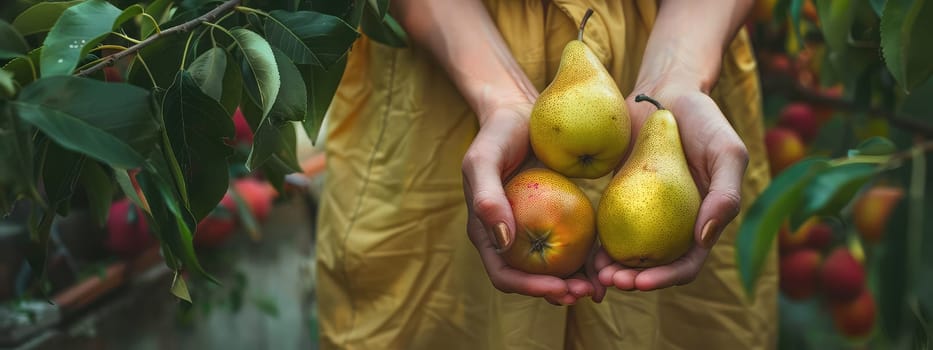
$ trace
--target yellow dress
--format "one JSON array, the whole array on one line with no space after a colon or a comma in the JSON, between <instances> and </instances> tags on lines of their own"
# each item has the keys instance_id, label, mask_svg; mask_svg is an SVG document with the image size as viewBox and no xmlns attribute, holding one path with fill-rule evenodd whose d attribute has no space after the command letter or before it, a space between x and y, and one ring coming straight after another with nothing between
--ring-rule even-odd
<instances>
[{"instance_id":1,"label":"yellow dress","mask_svg":"<svg viewBox=\"0 0 933 350\"><path fill-rule=\"evenodd\" d=\"M697 279L688 285L651 292L627 292L611 289L601 305L586 299L573 306L555 307L542 299L502 293L493 288L465 232L467 213L462 191L461 160L478 128L476 118L443 71L423 48L390 48L362 37L353 47L344 76L331 107L325 145L328 169L321 201L316 262L321 349L771 349L777 346L777 269L775 248L766 264L753 303L744 297L734 262L734 241L741 215L725 231ZM577 35L577 25L588 6L596 11L587 24L585 40L608 69L626 96L631 94L647 39L657 13L657 1L597 1L485 0L488 9L516 59L540 92L554 76L563 46ZM747 208L770 180L764 147L759 85L752 48L744 31L737 36L724 57L720 80L711 94L749 149L750 162L743 184L743 208ZM595 201L608 178L581 182Z\"/></svg>"}]
</instances>

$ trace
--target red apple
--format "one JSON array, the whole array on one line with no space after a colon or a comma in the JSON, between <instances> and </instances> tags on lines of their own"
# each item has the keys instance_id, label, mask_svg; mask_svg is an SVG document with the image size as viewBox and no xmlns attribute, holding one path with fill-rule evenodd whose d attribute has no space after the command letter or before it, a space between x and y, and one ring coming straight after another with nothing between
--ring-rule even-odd
<instances>
[{"instance_id":1,"label":"red apple","mask_svg":"<svg viewBox=\"0 0 933 350\"><path fill-rule=\"evenodd\" d=\"M831 302L831 313L835 327L841 334L849 338L858 340L863 339L871 334L875 324L876 314L876 305L872 295L869 290L865 289L853 299L849 301L839 301Z\"/></svg>"},{"instance_id":2,"label":"red apple","mask_svg":"<svg viewBox=\"0 0 933 350\"><path fill-rule=\"evenodd\" d=\"M108 235L106 245L110 251L119 256L126 259L132 258L138 255L150 247L154 246L157 242L150 232L146 220L145 213L128 199L124 198L112 203L107 222L107 229Z\"/></svg>"},{"instance_id":3,"label":"red apple","mask_svg":"<svg viewBox=\"0 0 933 350\"><path fill-rule=\"evenodd\" d=\"M832 227L827 223L823 222L817 217L813 217L805 221L792 235L787 224L782 226L778 234L779 248L782 255L803 248L811 248L820 251L828 247L832 241L833 235Z\"/></svg>"},{"instance_id":4,"label":"red apple","mask_svg":"<svg viewBox=\"0 0 933 350\"><path fill-rule=\"evenodd\" d=\"M802 159L805 155L806 150L802 139L791 129L780 127L776 127L767 131L765 138L765 142L771 169L772 175L776 175L792 164Z\"/></svg>"},{"instance_id":5,"label":"red apple","mask_svg":"<svg viewBox=\"0 0 933 350\"><path fill-rule=\"evenodd\" d=\"M840 247L833 250L827 258L821 269L820 274L821 287L825 295L832 300L841 301L849 301L859 296L865 288L866 279L864 267L857 261L847 248Z\"/></svg>"},{"instance_id":6,"label":"red apple","mask_svg":"<svg viewBox=\"0 0 933 350\"><path fill-rule=\"evenodd\" d=\"M833 231L832 226L824 222L821 222L811 228L807 238L807 242L806 243L808 247L821 251L828 248L831 244L833 239Z\"/></svg>"},{"instance_id":7,"label":"red apple","mask_svg":"<svg viewBox=\"0 0 933 350\"><path fill-rule=\"evenodd\" d=\"M201 247L208 248L215 247L226 241L235 230L237 221L236 216L237 209L236 204L232 196L229 193L225 195L212 212L198 223L194 237L194 243L196 247Z\"/></svg>"},{"instance_id":8,"label":"red apple","mask_svg":"<svg viewBox=\"0 0 933 350\"><path fill-rule=\"evenodd\" d=\"M254 135L240 108L237 108L232 116L235 128L235 135L234 144L250 145L253 143Z\"/></svg>"},{"instance_id":9,"label":"red apple","mask_svg":"<svg viewBox=\"0 0 933 350\"><path fill-rule=\"evenodd\" d=\"M808 298L814 295L818 288L820 265L822 259L820 253L816 250L805 248L806 249L797 250L781 257L780 262L779 282L780 288L789 299L800 300Z\"/></svg>"},{"instance_id":10,"label":"red apple","mask_svg":"<svg viewBox=\"0 0 933 350\"><path fill-rule=\"evenodd\" d=\"M779 125L795 131L805 143L812 141L818 135L820 124L815 111L809 104L798 102L794 102L786 105L782 110L779 119Z\"/></svg>"},{"instance_id":11,"label":"red apple","mask_svg":"<svg viewBox=\"0 0 933 350\"><path fill-rule=\"evenodd\" d=\"M899 187L881 185L877 185L866 190L855 203L853 207L853 220L856 228L865 241L872 243L876 243L880 241L886 231L888 222L892 212L904 195L904 190Z\"/></svg>"},{"instance_id":12,"label":"red apple","mask_svg":"<svg viewBox=\"0 0 933 350\"><path fill-rule=\"evenodd\" d=\"M253 178L242 178L234 181L233 185L236 192L241 196L255 218L260 222L267 219L272 207L272 200L277 196L277 192L269 183Z\"/></svg>"}]
</instances>

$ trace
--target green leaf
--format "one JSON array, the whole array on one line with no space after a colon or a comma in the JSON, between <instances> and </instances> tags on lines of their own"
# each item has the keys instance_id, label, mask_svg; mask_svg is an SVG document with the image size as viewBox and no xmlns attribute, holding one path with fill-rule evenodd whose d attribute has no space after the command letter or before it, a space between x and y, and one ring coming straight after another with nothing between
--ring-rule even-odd
<instances>
[{"instance_id":1,"label":"green leaf","mask_svg":"<svg viewBox=\"0 0 933 350\"><path fill-rule=\"evenodd\" d=\"M29 51L29 47L22 35L12 26L7 22L0 20L0 60L4 59L8 59L25 55Z\"/></svg>"},{"instance_id":2,"label":"green leaf","mask_svg":"<svg viewBox=\"0 0 933 350\"><path fill-rule=\"evenodd\" d=\"M232 139L235 133L233 124L229 115L219 103L203 92L187 71L179 71L174 84L167 90L162 103L163 120L175 156L183 174L190 203L190 209L197 222L212 211L220 201L228 187L228 168L226 159L233 153L231 148L224 143L224 139Z\"/></svg>"},{"instance_id":3,"label":"green leaf","mask_svg":"<svg viewBox=\"0 0 933 350\"><path fill-rule=\"evenodd\" d=\"M112 30L117 31L124 23L145 12L145 9L139 4L134 4L124 9L112 24Z\"/></svg>"},{"instance_id":4,"label":"green leaf","mask_svg":"<svg viewBox=\"0 0 933 350\"><path fill-rule=\"evenodd\" d=\"M192 299L189 292L185 279L176 272L175 278L173 280L171 287L171 293L180 299L185 301L190 304L192 303Z\"/></svg>"},{"instance_id":5,"label":"green leaf","mask_svg":"<svg viewBox=\"0 0 933 350\"><path fill-rule=\"evenodd\" d=\"M41 2L25 10L14 19L13 26L23 35L29 35L49 31L55 24L64 11L71 7L86 1L84 0L73 0L75 1L52 2Z\"/></svg>"},{"instance_id":6,"label":"green leaf","mask_svg":"<svg viewBox=\"0 0 933 350\"><path fill-rule=\"evenodd\" d=\"M308 94L301 73L283 52L277 49L273 49L276 63L281 79L280 84L281 88L277 98L266 118L270 119L274 122L289 121L302 121L307 113L307 98Z\"/></svg>"},{"instance_id":7,"label":"green leaf","mask_svg":"<svg viewBox=\"0 0 933 350\"><path fill-rule=\"evenodd\" d=\"M254 141L247 160L247 168L256 169L272 155L277 154L288 164L297 164L294 148L294 130L289 121L301 121L307 113L307 102L308 96L301 74L284 53L276 49L274 53L279 70L279 74L282 78L282 89L271 111L266 117L262 118L254 136ZM291 137L292 143L291 149L289 149L286 137Z\"/></svg>"},{"instance_id":8,"label":"green leaf","mask_svg":"<svg viewBox=\"0 0 933 350\"><path fill-rule=\"evenodd\" d=\"M906 93L928 79L933 72L933 45L926 38L933 29L933 21L928 20L933 17L933 4L925 0L890 0L886 2L881 21L882 52L888 68Z\"/></svg>"},{"instance_id":9,"label":"green leaf","mask_svg":"<svg viewBox=\"0 0 933 350\"><path fill-rule=\"evenodd\" d=\"M826 42L830 49L837 51L841 51L848 47L849 32L855 17L855 12L850 0L816 0L817 13L821 24L820 28L822 32Z\"/></svg>"},{"instance_id":10,"label":"green leaf","mask_svg":"<svg viewBox=\"0 0 933 350\"><path fill-rule=\"evenodd\" d=\"M870 163L852 163L830 167L816 173L802 191L802 199L800 204L790 217L790 232L795 232L805 221L814 216L828 216L837 215L842 208L846 206L863 185L869 181L876 174L878 166Z\"/></svg>"},{"instance_id":11,"label":"green leaf","mask_svg":"<svg viewBox=\"0 0 933 350\"><path fill-rule=\"evenodd\" d=\"M370 7L375 13L379 18L383 18L387 15L388 11L389 4L389 0L367 0Z\"/></svg>"},{"instance_id":12,"label":"green leaf","mask_svg":"<svg viewBox=\"0 0 933 350\"><path fill-rule=\"evenodd\" d=\"M192 216L177 205L180 201L179 194L166 178L170 172L158 157L151 157L151 162L145 170L137 175L137 179L150 207L151 216L149 223L167 251L162 253L179 259L184 269L191 271L215 283L219 283L216 279L205 271L198 260L193 244L192 233L197 224ZM165 259L170 267L179 267L174 265L173 259Z\"/></svg>"},{"instance_id":13,"label":"green leaf","mask_svg":"<svg viewBox=\"0 0 933 350\"><path fill-rule=\"evenodd\" d=\"M226 52L221 48L217 47L213 47L196 58L187 69L190 75L204 93L212 98L216 101L221 101L223 93L223 79L227 64ZM178 84L178 74L174 83Z\"/></svg>"},{"instance_id":14,"label":"green leaf","mask_svg":"<svg viewBox=\"0 0 933 350\"><path fill-rule=\"evenodd\" d=\"M332 101L344 72L346 65L346 56L345 56L328 70L313 66L307 65L302 65L298 67L305 83L306 88L308 92L308 112L303 121L303 128L308 137L312 142L313 145L316 141L326 113Z\"/></svg>"},{"instance_id":15,"label":"green leaf","mask_svg":"<svg viewBox=\"0 0 933 350\"><path fill-rule=\"evenodd\" d=\"M356 30L340 18L320 13L307 11L291 12L277 10L270 12L270 17L265 22L265 31L270 44L278 48L288 55L294 63L299 65L308 64L319 65L325 68L329 68L348 52L349 48L358 36Z\"/></svg>"},{"instance_id":16,"label":"green leaf","mask_svg":"<svg viewBox=\"0 0 933 350\"><path fill-rule=\"evenodd\" d=\"M141 61L145 61L145 66L149 68L155 80L155 84L159 87L164 88L168 87L174 80L175 76L181 65L181 61L186 45L186 40L179 40L170 36L165 36L157 39L151 44L141 49L133 60L128 77L128 82L144 88L151 88L153 83L145 69Z\"/></svg>"},{"instance_id":17,"label":"green leaf","mask_svg":"<svg viewBox=\"0 0 933 350\"><path fill-rule=\"evenodd\" d=\"M24 57L19 57L12 60L3 67L3 69L10 72L14 75L13 79L21 86L29 84L38 78L39 61L39 57L41 53L41 47L31 51Z\"/></svg>"},{"instance_id":18,"label":"green leaf","mask_svg":"<svg viewBox=\"0 0 933 350\"><path fill-rule=\"evenodd\" d=\"M50 31L43 44L44 48L41 54L40 63L42 76L69 75L74 71L79 60L89 52L90 48L97 44L104 36L111 32L112 24L120 14L120 10L104 0L87 0L87 1L69 8L64 11Z\"/></svg>"},{"instance_id":19,"label":"green leaf","mask_svg":"<svg viewBox=\"0 0 933 350\"><path fill-rule=\"evenodd\" d=\"M149 153L152 149L159 131L153 112L153 106L148 91L121 83L106 83L90 79L67 76L59 76L41 79L25 87L21 92L18 100L13 102L19 117L37 127L57 143L68 149L93 157L114 167L125 168L139 167L143 164L143 155Z\"/></svg>"},{"instance_id":20,"label":"green leaf","mask_svg":"<svg viewBox=\"0 0 933 350\"><path fill-rule=\"evenodd\" d=\"M43 208L41 202L33 202L30 215L30 242L26 249L27 258L32 268L33 275L37 276L41 284L47 281L46 266L49 238L53 220L56 214L66 215L69 208L69 201L73 193L77 179L86 158L82 156L78 156L45 139L39 142L42 155L42 167L41 172L44 192L48 208Z\"/></svg>"},{"instance_id":21,"label":"green leaf","mask_svg":"<svg viewBox=\"0 0 933 350\"><path fill-rule=\"evenodd\" d=\"M17 88L16 84L14 80L14 74L4 69L0 69L0 98L7 99L13 98L17 92Z\"/></svg>"},{"instance_id":22,"label":"green leaf","mask_svg":"<svg viewBox=\"0 0 933 350\"><path fill-rule=\"evenodd\" d=\"M137 187L130 175L130 171L123 169L114 169L114 176L123 194L136 206L142 208L146 208L149 206L142 202L142 199L137 191Z\"/></svg>"},{"instance_id":23,"label":"green leaf","mask_svg":"<svg viewBox=\"0 0 933 350\"><path fill-rule=\"evenodd\" d=\"M897 149L895 144L890 139L883 137L876 136L867 139L861 142L856 149L851 151L849 157L858 155L871 156L885 156L894 153Z\"/></svg>"},{"instance_id":24,"label":"green leaf","mask_svg":"<svg viewBox=\"0 0 933 350\"><path fill-rule=\"evenodd\" d=\"M228 115L232 115L239 103L243 86L241 74L239 68L223 49L215 47L202 54L189 66L190 73L204 93L220 103L226 111Z\"/></svg>"},{"instance_id":25,"label":"green leaf","mask_svg":"<svg viewBox=\"0 0 933 350\"><path fill-rule=\"evenodd\" d=\"M270 112L280 91L280 80L279 71L273 51L268 42L256 33L242 28L232 29L231 33L244 58L242 67L245 86L253 99L262 109L264 118Z\"/></svg>"},{"instance_id":26,"label":"green leaf","mask_svg":"<svg viewBox=\"0 0 933 350\"><path fill-rule=\"evenodd\" d=\"M168 20L170 16L173 0L155 0L148 4L145 12L150 14L153 17L161 24ZM154 32L156 28L152 21L147 19L140 22L140 33L142 38L147 38Z\"/></svg>"},{"instance_id":27,"label":"green leaf","mask_svg":"<svg viewBox=\"0 0 933 350\"><path fill-rule=\"evenodd\" d=\"M803 190L815 172L825 168L828 164L825 158L807 158L791 166L778 175L756 200L749 209L739 230L736 241L736 260L743 285L748 296L754 297L753 290L764 262L770 252L779 228L792 211L799 205Z\"/></svg>"},{"instance_id":28,"label":"green leaf","mask_svg":"<svg viewBox=\"0 0 933 350\"><path fill-rule=\"evenodd\" d=\"M66 216L71 206L69 201L73 194L83 167L87 163L85 157L51 142L45 149L42 166L42 178L43 186L51 209L60 215Z\"/></svg>"},{"instance_id":29,"label":"green leaf","mask_svg":"<svg viewBox=\"0 0 933 350\"><path fill-rule=\"evenodd\" d=\"M21 196L42 201L37 189L34 173L34 161L35 155L33 151L32 132L31 128L17 117L8 103L0 101L0 191L0 217L3 217L11 211L13 202Z\"/></svg>"},{"instance_id":30,"label":"green leaf","mask_svg":"<svg viewBox=\"0 0 933 350\"><path fill-rule=\"evenodd\" d=\"M363 32L371 39L377 42L393 47L406 47L408 39L404 30L390 14L386 14L383 19L379 17L370 10L363 10L360 24Z\"/></svg>"},{"instance_id":31,"label":"green leaf","mask_svg":"<svg viewBox=\"0 0 933 350\"><path fill-rule=\"evenodd\" d=\"M79 182L87 195L90 212L95 219L99 227L103 227L106 223L114 193L114 189L110 178L98 162L85 162L79 178Z\"/></svg>"}]
</instances>

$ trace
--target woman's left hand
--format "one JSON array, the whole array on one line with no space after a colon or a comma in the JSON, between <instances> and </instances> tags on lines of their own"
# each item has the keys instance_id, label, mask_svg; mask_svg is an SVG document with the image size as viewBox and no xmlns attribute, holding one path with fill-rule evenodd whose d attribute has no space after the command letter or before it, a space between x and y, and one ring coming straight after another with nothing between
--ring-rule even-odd
<instances>
[{"instance_id":1,"label":"woman's left hand","mask_svg":"<svg viewBox=\"0 0 933 350\"><path fill-rule=\"evenodd\" d=\"M636 103L633 98L641 92L653 97L673 113L677 122L688 165L702 197L702 201L694 229L695 243L687 253L668 265L639 269L629 268L615 262L602 250L596 254L595 263L600 283L606 286L614 286L623 290L636 290L647 291L690 283L697 277L710 251L718 239L725 226L737 216L740 206L742 182L748 161L748 153L744 144L713 100L706 94L695 88L671 85L656 89L636 89L628 96L627 103L632 120L633 140L646 119L656 108L646 102Z\"/></svg>"}]
</instances>

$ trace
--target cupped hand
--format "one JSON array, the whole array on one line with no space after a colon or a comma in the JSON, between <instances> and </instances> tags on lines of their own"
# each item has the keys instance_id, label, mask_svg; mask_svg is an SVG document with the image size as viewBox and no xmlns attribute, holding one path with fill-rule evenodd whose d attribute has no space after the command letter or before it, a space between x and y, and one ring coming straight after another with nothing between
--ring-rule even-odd
<instances>
[{"instance_id":1,"label":"cupped hand","mask_svg":"<svg viewBox=\"0 0 933 350\"><path fill-rule=\"evenodd\" d=\"M593 258L580 273L565 279L547 275L530 274L510 267L499 253L509 250L515 238L516 226L511 207L505 195L503 183L520 169L535 163L531 156L528 132L528 122L532 106L531 102L507 105L487 112L480 130L465 155L462 166L465 196L469 214L467 231L471 241L478 251L491 282L500 291L544 298L554 305L570 305L587 296L592 296L595 301L601 301L606 289L598 282Z\"/></svg>"},{"instance_id":2,"label":"cupped hand","mask_svg":"<svg viewBox=\"0 0 933 350\"><path fill-rule=\"evenodd\" d=\"M598 252L594 258L595 268L599 271L598 278L601 284L625 290L652 290L690 283L697 277L710 251L718 239L724 227L736 217L740 209L741 187L748 160L748 155L746 147L714 101L706 93L686 87L671 86L660 89L636 89L626 100L632 120L634 139L645 120L657 108L646 102L634 103L634 96L644 93L654 98L673 113L678 124L682 143L690 170L703 199L694 228L695 243L688 252L670 264L642 269L629 268L615 262L603 251Z\"/></svg>"}]
</instances>

